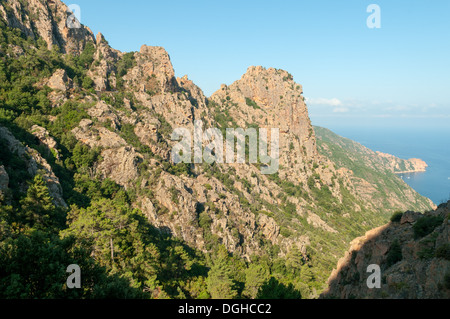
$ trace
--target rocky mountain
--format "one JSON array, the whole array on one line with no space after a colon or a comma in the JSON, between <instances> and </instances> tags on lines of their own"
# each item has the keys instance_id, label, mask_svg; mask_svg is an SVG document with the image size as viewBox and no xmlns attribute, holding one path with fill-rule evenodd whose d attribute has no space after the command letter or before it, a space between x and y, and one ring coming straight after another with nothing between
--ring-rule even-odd
<instances>
[{"instance_id":1,"label":"rocky mountain","mask_svg":"<svg viewBox=\"0 0 450 319\"><path fill-rule=\"evenodd\" d=\"M363 236L352 241L350 249L340 261L328 280L329 288L322 294L321 298L340 298L344 299L353 298L361 299L365 298L418 299L448 299L450 295L450 224L449 220L450 210L450 202L439 206L436 210L428 212L424 214L410 211L394 215L390 223L370 231ZM378 265L381 270L380 286L375 288L368 288L367 281L371 272L367 272L369 265Z\"/></svg>"},{"instance_id":2,"label":"rocky mountain","mask_svg":"<svg viewBox=\"0 0 450 319\"><path fill-rule=\"evenodd\" d=\"M47 44L49 50L55 47L64 53L75 54L80 54L85 47L87 42L94 42L95 39L90 29L78 23L77 28L68 28L68 22L69 18L74 19L71 12L68 11L67 7L62 1L58 0L53 1L37 0L19 1L21 0L4 0L0 2L0 15L8 27L21 29L25 36L34 39L42 38Z\"/></svg>"},{"instance_id":3,"label":"rocky mountain","mask_svg":"<svg viewBox=\"0 0 450 319\"><path fill-rule=\"evenodd\" d=\"M17 224L33 228L33 223L23 221L18 212L37 196L30 189L42 187L38 181L31 182L36 175L42 176L55 206L65 214L58 215L66 223L52 228L60 238L72 233L80 244L95 242L87 248L95 260L113 274L119 273L133 285L155 297L168 296L176 298L217 295L204 270L221 266L214 261L226 259L222 246L233 258L233 273L218 278L232 278L229 289L243 296L256 297L257 290L248 288L249 272L258 272L258 289L276 280L280 286L301 292L304 297L316 297L324 289L329 273L353 239L382 224L397 210L426 210L435 207L430 201L417 194L392 173L406 162L380 155L356 145L352 151L340 141L317 137L309 118L302 88L287 71L251 66L239 81L223 86L209 98L187 77L177 78L168 53L162 47L142 46L139 52L124 53L111 48L101 33L95 38L87 27L67 28L68 9L61 1L9 0L0 2L0 76L1 80L0 115L0 142L11 154L2 153L0 160L1 217L12 235ZM170 137L175 128L194 130L196 121L202 121L204 128L280 128L279 172L267 175L260 173L263 163L227 164L176 164L171 161L172 148L177 142ZM141 262L116 247L139 235L133 247L141 255ZM117 222L111 214L129 210L134 212L117 218L119 233L107 223ZM140 228L156 229L158 241L146 242L150 236ZM166 238L186 244L172 249ZM137 218L136 223L124 227L123 219ZM84 221L98 213L102 218ZM108 205L121 206L112 210ZM95 224L94 230L84 233Z\"/></svg>"}]
</instances>

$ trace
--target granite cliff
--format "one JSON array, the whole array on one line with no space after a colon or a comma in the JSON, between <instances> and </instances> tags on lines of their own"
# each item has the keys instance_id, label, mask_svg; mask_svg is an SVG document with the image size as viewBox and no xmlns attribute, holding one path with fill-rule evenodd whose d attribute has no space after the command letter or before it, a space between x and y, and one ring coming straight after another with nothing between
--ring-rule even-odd
<instances>
[{"instance_id":1,"label":"granite cliff","mask_svg":"<svg viewBox=\"0 0 450 319\"><path fill-rule=\"evenodd\" d=\"M42 38L47 44L49 49L55 48L65 53L76 54L80 54L83 50L87 42L93 42L95 39L90 29L76 22L78 28L69 28L67 23L69 18L73 18L66 5L60 0L49 1L35 0L24 1L14 0L6 0L0 3L0 16L6 23L8 27L21 29L24 35L33 39Z\"/></svg>"}]
</instances>

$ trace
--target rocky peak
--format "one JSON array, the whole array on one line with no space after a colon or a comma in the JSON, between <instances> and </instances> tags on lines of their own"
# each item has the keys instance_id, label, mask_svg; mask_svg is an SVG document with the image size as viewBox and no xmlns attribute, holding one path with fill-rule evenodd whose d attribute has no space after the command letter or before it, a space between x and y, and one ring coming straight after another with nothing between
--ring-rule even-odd
<instances>
[{"instance_id":1,"label":"rocky peak","mask_svg":"<svg viewBox=\"0 0 450 319\"><path fill-rule=\"evenodd\" d=\"M302 86L295 83L291 74L283 70L272 68L267 69L261 66L251 66L243 76L240 81L236 82L235 84L247 98L251 98L258 102L264 106L276 105L281 103L284 98L282 94L294 91L299 95L303 93Z\"/></svg>"},{"instance_id":2,"label":"rocky peak","mask_svg":"<svg viewBox=\"0 0 450 319\"><path fill-rule=\"evenodd\" d=\"M101 32L99 32L96 37L96 42L97 46L99 46L106 41L106 40L104 36Z\"/></svg>"},{"instance_id":3,"label":"rocky peak","mask_svg":"<svg viewBox=\"0 0 450 319\"><path fill-rule=\"evenodd\" d=\"M94 42L94 37L90 29L82 25L78 28L68 28L67 21L72 14L67 7L62 1L58 0L47 1L43 0L31 0L27 1L13 0L6 0L0 3L0 18L4 20L9 27L21 29L27 36L35 39L40 37L46 41L50 50L55 45L59 46L63 53L67 53L78 54L82 52L87 42Z\"/></svg>"},{"instance_id":4,"label":"rocky peak","mask_svg":"<svg viewBox=\"0 0 450 319\"><path fill-rule=\"evenodd\" d=\"M195 100L197 105L200 104L204 106L206 106L206 100L207 100L203 92L193 81L189 79L187 75L186 75L181 78L177 78L176 80L178 84L178 86L184 90L189 92L191 97Z\"/></svg>"},{"instance_id":5,"label":"rocky peak","mask_svg":"<svg viewBox=\"0 0 450 319\"><path fill-rule=\"evenodd\" d=\"M143 45L140 50L140 52L135 53L135 56L137 64L124 78L129 88L132 88L140 92L145 92L151 95L164 92L172 92L176 91L176 86L175 73L169 55L165 49L161 47Z\"/></svg>"},{"instance_id":6,"label":"rocky peak","mask_svg":"<svg viewBox=\"0 0 450 319\"><path fill-rule=\"evenodd\" d=\"M140 60L144 67L144 76L149 76L156 79L162 91L170 90L173 86L173 81L175 77L175 72L168 53L164 48L155 46L151 46L143 45L140 50Z\"/></svg>"},{"instance_id":7,"label":"rocky peak","mask_svg":"<svg viewBox=\"0 0 450 319\"><path fill-rule=\"evenodd\" d=\"M96 37L96 46L97 50L96 55L96 60L97 60L101 63L105 61L108 62L113 62L117 60L117 58L121 56L122 54L121 52L112 48L111 47L105 38L103 34L99 32Z\"/></svg>"},{"instance_id":8,"label":"rocky peak","mask_svg":"<svg viewBox=\"0 0 450 319\"><path fill-rule=\"evenodd\" d=\"M94 81L95 89L98 91L108 91L113 89L116 85L116 63L123 54L119 51L111 48L102 33L98 33L96 37L95 46L96 44L96 51L94 55L95 61L88 72L88 76Z\"/></svg>"},{"instance_id":9,"label":"rocky peak","mask_svg":"<svg viewBox=\"0 0 450 319\"><path fill-rule=\"evenodd\" d=\"M224 85L210 97L218 103L228 100L237 103L239 107L236 111L243 113L242 119L249 123L257 123L262 126L279 127L282 134L292 133L304 140L312 138L314 134L309 118L306 104L302 95L303 91L302 86L294 82L292 75L285 71L272 68L267 69L260 66L251 66L241 79L228 86Z\"/></svg>"},{"instance_id":10,"label":"rocky peak","mask_svg":"<svg viewBox=\"0 0 450 319\"><path fill-rule=\"evenodd\" d=\"M265 68L261 66L251 66L239 80L228 86L224 85L210 97L217 104L223 106L240 127L246 128L251 124L256 124L260 127L271 128L279 128L280 138L280 165L288 169L281 172L280 176L284 175L293 181L305 181L312 173L312 162L320 161L317 151L315 136L308 113L307 107L302 96L303 90L302 86L294 82L292 75L285 71L273 68Z\"/></svg>"}]
</instances>

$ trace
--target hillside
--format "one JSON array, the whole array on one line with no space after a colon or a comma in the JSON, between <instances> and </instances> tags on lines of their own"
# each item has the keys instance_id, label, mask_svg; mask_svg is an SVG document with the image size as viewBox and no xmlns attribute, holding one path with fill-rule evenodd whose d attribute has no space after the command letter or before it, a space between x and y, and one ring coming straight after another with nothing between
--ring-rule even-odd
<instances>
[{"instance_id":1,"label":"hillside","mask_svg":"<svg viewBox=\"0 0 450 319\"><path fill-rule=\"evenodd\" d=\"M328 276L353 239L385 223L395 210L424 210L432 208L432 203L420 197L380 164L350 160L357 155L330 141L328 149L342 148L338 155L323 156L324 143L317 139L309 118L301 87L288 72L272 68L250 67L241 78L229 86L224 85L209 98L187 77L177 79L168 53L163 48L143 45L138 52L124 53L111 48L101 33L95 37L87 27L68 29L64 22L69 14L61 1L9 0L0 2L0 165L0 298L118 297L123 298L315 298L325 288ZM178 142L170 139L175 128L194 130L196 121L202 121L205 128L280 128L279 169L276 174L262 174L263 162L236 164L174 164L171 160L172 147ZM67 289L65 268L73 262L81 266L86 287L78 291ZM348 168L341 163L353 162Z\"/></svg>"},{"instance_id":2,"label":"hillside","mask_svg":"<svg viewBox=\"0 0 450 319\"><path fill-rule=\"evenodd\" d=\"M339 262L329 279L329 288L322 294L321 298L339 298L346 299L351 298L364 299L368 298L411 299L448 299L450 295L450 225L449 220L450 202L439 206L436 210L423 214L410 211L394 215L390 223L369 232L353 241L350 249ZM366 282L370 273L367 273L368 265L380 265L381 275L379 288L369 289Z\"/></svg>"},{"instance_id":3,"label":"hillside","mask_svg":"<svg viewBox=\"0 0 450 319\"><path fill-rule=\"evenodd\" d=\"M395 175L396 174L407 171L423 171L428 167L426 163L418 159L412 159L406 160L397 158L391 155L373 151L356 142L338 135L325 128L318 127L314 127L318 140L318 147L319 153L328 158L335 163L337 167L350 170L354 173L350 177L355 190L359 195L368 201L372 201L374 206L388 209L396 206L400 210L414 210L425 211L435 206L429 199L422 196L409 187L402 179Z\"/></svg>"}]
</instances>

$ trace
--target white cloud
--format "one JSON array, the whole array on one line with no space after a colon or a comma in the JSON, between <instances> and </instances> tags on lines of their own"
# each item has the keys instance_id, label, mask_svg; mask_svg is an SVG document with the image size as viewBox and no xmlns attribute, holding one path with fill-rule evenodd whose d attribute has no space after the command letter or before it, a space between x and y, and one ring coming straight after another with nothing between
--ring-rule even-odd
<instances>
[{"instance_id":1,"label":"white cloud","mask_svg":"<svg viewBox=\"0 0 450 319\"><path fill-rule=\"evenodd\" d=\"M324 98L307 98L306 100L309 105L317 105L336 106L341 106L342 104L342 103L339 99L335 98L328 99Z\"/></svg>"},{"instance_id":2,"label":"white cloud","mask_svg":"<svg viewBox=\"0 0 450 319\"><path fill-rule=\"evenodd\" d=\"M337 107L339 108L334 108L333 111L333 113L346 113L350 111L349 108L345 107Z\"/></svg>"}]
</instances>

